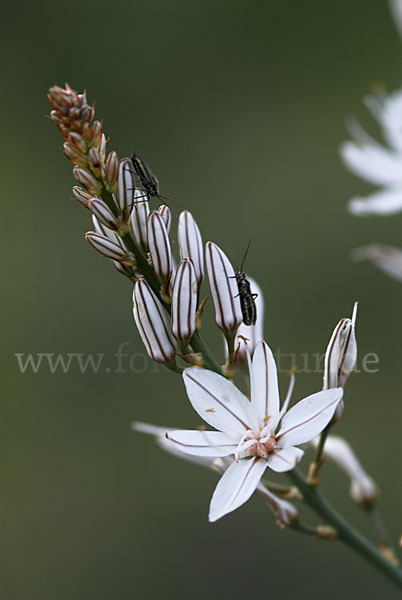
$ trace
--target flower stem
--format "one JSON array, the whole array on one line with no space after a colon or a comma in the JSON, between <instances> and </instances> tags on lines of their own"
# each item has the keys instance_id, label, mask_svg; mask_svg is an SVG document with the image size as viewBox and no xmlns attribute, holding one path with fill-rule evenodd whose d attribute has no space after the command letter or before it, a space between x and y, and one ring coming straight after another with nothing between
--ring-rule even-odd
<instances>
[{"instance_id":1,"label":"flower stem","mask_svg":"<svg viewBox=\"0 0 402 600\"><path fill-rule=\"evenodd\" d=\"M340 540L353 549L380 571L399 588L402 589L402 570L392 564L378 551L376 547L350 524L333 508L322 494L314 487L310 486L302 473L296 469L288 472L289 478L298 488L304 497L306 503L329 524L337 530Z\"/></svg>"}]
</instances>

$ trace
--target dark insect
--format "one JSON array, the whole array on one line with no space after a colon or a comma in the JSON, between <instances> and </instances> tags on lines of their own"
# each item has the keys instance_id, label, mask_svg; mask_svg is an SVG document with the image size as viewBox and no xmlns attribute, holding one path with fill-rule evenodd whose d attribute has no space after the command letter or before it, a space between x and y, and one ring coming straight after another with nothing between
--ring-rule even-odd
<instances>
[{"instance_id":1,"label":"dark insect","mask_svg":"<svg viewBox=\"0 0 402 600\"><path fill-rule=\"evenodd\" d=\"M152 173L148 165L138 154L134 152L131 157L134 172L134 176L139 180L139 184L144 193L143 195L145 200L149 197L155 197L164 202L177 202L171 198L166 197L160 194L159 183L156 177ZM138 200L141 196L137 197L135 203L145 201L143 200Z\"/></svg>"},{"instance_id":2,"label":"dark insect","mask_svg":"<svg viewBox=\"0 0 402 600\"><path fill-rule=\"evenodd\" d=\"M236 279L238 290L238 295L240 299L240 303L243 317L243 323L246 325L255 325L257 316L257 311L255 302L255 298L259 295L251 292L250 282L248 280L245 273L243 271L243 265L251 244L251 239L250 239L240 267L235 273L234 278Z\"/></svg>"},{"instance_id":3,"label":"dark insect","mask_svg":"<svg viewBox=\"0 0 402 600\"><path fill-rule=\"evenodd\" d=\"M160 198L159 187L159 183L156 177L152 173L146 162L136 153L134 152L131 157L132 162L134 171L140 181L142 187L144 191L148 196L152 197L156 197Z\"/></svg>"}]
</instances>

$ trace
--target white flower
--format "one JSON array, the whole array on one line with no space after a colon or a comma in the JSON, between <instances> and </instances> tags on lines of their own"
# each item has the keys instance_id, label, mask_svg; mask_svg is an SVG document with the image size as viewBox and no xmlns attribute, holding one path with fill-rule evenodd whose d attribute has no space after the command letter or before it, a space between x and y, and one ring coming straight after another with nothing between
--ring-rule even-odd
<instances>
[{"instance_id":1,"label":"white flower","mask_svg":"<svg viewBox=\"0 0 402 600\"><path fill-rule=\"evenodd\" d=\"M362 260L366 259L373 263L377 268L395 280L402 282L402 251L401 249L382 244L372 244L358 248L353 251L353 258L356 260Z\"/></svg>"},{"instance_id":2,"label":"white flower","mask_svg":"<svg viewBox=\"0 0 402 600\"><path fill-rule=\"evenodd\" d=\"M401 36L402 36L402 1L400 0L389 0L390 7L391 11L393 17L397 28Z\"/></svg>"},{"instance_id":3,"label":"white flower","mask_svg":"<svg viewBox=\"0 0 402 600\"><path fill-rule=\"evenodd\" d=\"M373 193L364 198L358 197L352 199L349 204L349 211L356 215L388 215L396 213L402 210L402 89L388 96L378 97L369 97L364 100L379 122L389 148L379 143L366 134L361 128L355 127L353 132L357 141L343 143L341 147L341 155L345 163L354 173L373 184L381 185L384 189Z\"/></svg>"},{"instance_id":4,"label":"white flower","mask_svg":"<svg viewBox=\"0 0 402 600\"><path fill-rule=\"evenodd\" d=\"M276 365L271 351L265 342L259 342L250 363L251 401L228 380L212 371L196 368L187 369L183 375L188 396L193 407L203 419L218 431L175 431L167 434L168 439L177 445L182 452L205 457L221 457L234 455L236 459L225 472L218 484L211 501L209 520L214 521L234 510L247 501L255 490L267 466L275 471L282 472L292 470L305 453L295 446L309 441L321 432L330 421L343 393L341 388L322 391L305 398L287 412L288 398L280 411L280 404Z\"/></svg>"},{"instance_id":5,"label":"white flower","mask_svg":"<svg viewBox=\"0 0 402 600\"><path fill-rule=\"evenodd\" d=\"M350 445L342 437L329 435L327 438L324 448L324 454L334 461L340 468L344 470L351 480L350 493L352 500L359 504L369 504L376 500L378 496L378 489L374 481L365 471L359 461ZM313 441L314 446L318 446L318 439Z\"/></svg>"},{"instance_id":6,"label":"white flower","mask_svg":"<svg viewBox=\"0 0 402 600\"><path fill-rule=\"evenodd\" d=\"M167 439L166 434L167 429L144 423L138 422L133 422L132 428L137 431L155 436L157 443L166 451L182 459L199 464L206 467L223 474L233 462L233 459L229 457L218 458L190 455L181 451L179 446ZM293 505L285 500L279 498L271 492L260 482L255 491L267 504L272 511L276 524L280 527L287 527L292 525L298 518L298 511Z\"/></svg>"}]
</instances>

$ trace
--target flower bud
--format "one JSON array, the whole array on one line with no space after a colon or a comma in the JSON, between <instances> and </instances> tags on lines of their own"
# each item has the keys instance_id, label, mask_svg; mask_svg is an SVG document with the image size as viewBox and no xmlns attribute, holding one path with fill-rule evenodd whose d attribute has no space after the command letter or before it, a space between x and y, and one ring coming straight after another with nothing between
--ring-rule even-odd
<instances>
[{"instance_id":1,"label":"flower bud","mask_svg":"<svg viewBox=\"0 0 402 600\"><path fill-rule=\"evenodd\" d=\"M91 170L98 178L102 175L102 160L99 152L97 148L92 148L89 150L88 157L88 163Z\"/></svg>"},{"instance_id":2,"label":"flower bud","mask_svg":"<svg viewBox=\"0 0 402 600\"><path fill-rule=\"evenodd\" d=\"M125 218L128 218L133 207L135 196L135 181L130 159L126 158L120 161L118 172L118 178L116 198L118 206Z\"/></svg>"},{"instance_id":3,"label":"flower bud","mask_svg":"<svg viewBox=\"0 0 402 600\"><path fill-rule=\"evenodd\" d=\"M86 237L87 241L100 253L104 256L108 258L123 262L128 259L128 254L121 246L117 244L112 241L107 237L94 232L87 232Z\"/></svg>"},{"instance_id":4,"label":"flower bud","mask_svg":"<svg viewBox=\"0 0 402 600\"><path fill-rule=\"evenodd\" d=\"M77 166L84 168L87 164L87 160L86 155L83 154L68 142L64 142L63 147L63 151L64 153L70 161L72 163Z\"/></svg>"},{"instance_id":5,"label":"flower bud","mask_svg":"<svg viewBox=\"0 0 402 600\"><path fill-rule=\"evenodd\" d=\"M198 227L192 215L189 211L184 211L180 214L178 228L178 238L180 250L180 255L181 259L187 258L191 258L193 263L199 288L200 288L203 279L204 271L204 260L202 238Z\"/></svg>"},{"instance_id":6,"label":"flower bud","mask_svg":"<svg viewBox=\"0 0 402 600\"><path fill-rule=\"evenodd\" d=\"M102 164L104 164L106 157L106 147L107 141L106 137L104 133L102 133L100 141L98 148L101 159Z\"/></svg>"},{"instance_id":7,"label":"flower bud","mask_svg":"<svg viewBox=\"0 0 402 600\"><path fill-rule=\"evenodd\" d=\"M161 216L165 225L166 230L169 235L171 225L172 217L170 208L166 205L162 205L158 208L158 212Z\"/></svg>"},{"instance_id":8,"label":"flower bud","mask_svg":"<svg viewBox=\"0 0 402 600\"><path fill-rule=\"evenodd\" d=\"M115 217L110 209L104 201L98 198L91 198L89 201L89 208L98 221L104 225L108 228L113 230L117 232L119 228Z\"/></svg>"},{"instance_id":9,"label":"flower bud","mask_svg":"<svg viewBox=\"0 0 402 600\"><path fill-rule=\"evenodd\" d=\"M264 301L262 292L256 281L249 277L248 278L252 292L257 294L255 300L257 317L255 325L246 325L242 322L237 332L235 343L235 349L239 348L238 355L237 353L238 360L246 364L247 362L247 348L252 357L255 348L258 342L264 339L263 327L264 325ZM248 339L247 346L242 342L242 338Z\"/></svg>"},{"instance_id":10,"label":"flower bud","mask_svg":"<svg viewBox=\"0 0 402 600\"><path fill-rule=\"evenodd\" d=\"M148 249L148 243L147 228L149 212L149 203L147 198L142 190L136 188L134 198L134 204L130 220L135 240L139 247L144 250Z\"/></svg>"},{"instance_id":11,"label":"flower bud","mask_svg":"<svg viewBox=\"0 0 402 600\"><path fill-rule=\"evenodd\" d=\"M73 174L77 181L83 185L91 194L96 195L100 194L102 189L101 183L97 181L97 179L91 174L89 170L76 166L75 166L73 170Z\"/></svg>"},{"instance_id":12,"label":"flower bud","mask_svg":"<svg viewBox=\"0 0 402 600\"><path fill-rule=\"evenodd\" d=\"M197 306L197 283L194 268L191 259L184 259L179 265L174 279L171 312L172 323L171 328L173 335L180 341L187 344L195 331L195 322Z\"/></svg>"},{"instance_id":13,"label":"flower bud","mask_svg":"<svg viewBox=\"0 0 402 600\"><path fill-rule=\"evenodd\" d=\"M336 463L349 477L351 481L350 490L350 496L355 503L365 505L373 503L378 497L378 489L374 481L366 472L363 468L353 450L346 440L339 436L329 435L326 440L324 448L324 455L328 457ZM312 441L315 446L318 446L318 437Z\"/></svg>"},{"instance_id":14,"label":"flower bud","mask_svg":"<svg viewBox=\"0 0 402 600\"><path fill-rule=\"evenodd\" d=\"M209 281L215 308L215 315L217 326L226 334L235 332L241 324L243 319L235 276L233 268L225 254L218 246L211 242L207 242L206 247L206 261Z\"/></svg>"},{"instance_id":15,"label":"flower bud","mask_svg":"<svg viewBox=\"0 0 402 600\"><path fill-rule=\"evenodd\" d=\"M176 350L175 343L170 330L168 318L161 304L145 280L141 278L134 286L133 299L133 308L134 318L140 334L149 356L156 361L166 364L171 364L175 361Z\"/></svg>"},{"instance_id":16,"label":"flower bud","mask_svg":"<svg viewBox=\"0 0 402 600\"><path fill-rule=\"evenodd\" d=\"M106 184L107 190L113 192L115 189L117 184L119 167L119 162L118 157L116 152L112 151L108 156L106 160L105 169L104 179Z\"/></svg>"},{"instance_id":17,"label":"flower bud","mask_svg":"<svg viewBox=\"0 0 402 600\"><path fill-rule=\"evenodd\" d=\"M84 207L89 208L89 201L93 196L79 186L74 186L72 191L75 197Z\"/></svg>"},{"instance_id":18,"label":"flower bud","mask_svg":"<svg viewBox=\"0 0 402 600\"><path fill-rule=\"evenodd\" d=\"M79 133L72 131L71 133L70 131L68 138L69 138L69 142L82 154L82 153L86 152L86 143L84 139Z\"/></svg>"},{"instance_id":19,"label":"flower bud","mask_svg":"<svg viewBox=\"0 0 402 600\"><path fill-rule=\"evenodd\" d=\"M153 265L156 273L161 281L165 282L169 280L172 272L172 266L170 242L163 219L157 211L153 211L149 214L147 226L147 233L148 245Z\"/></svg>"}]
</instances>

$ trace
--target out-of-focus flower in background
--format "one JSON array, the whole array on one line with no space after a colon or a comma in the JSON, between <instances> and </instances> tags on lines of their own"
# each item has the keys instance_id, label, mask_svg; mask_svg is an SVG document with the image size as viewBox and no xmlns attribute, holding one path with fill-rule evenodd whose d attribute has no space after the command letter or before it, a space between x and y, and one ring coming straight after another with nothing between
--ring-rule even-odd
<instances>
[{"instance_id":1,"label":"out-of-focus flower in background","mask_svg":"<svg viewBox=\"0 0 402 600\"><path fill-rule=\"evenodd\" d=\"M355 260L367 260L371 262L380 270L395 280L402 282L402 249L397 248L382 244L371 244L358 248L353 251L352 256Z\"/></svg>"},{"instance_id":2,"label":"out-of-focus flower in background","mask_svg":"<svg viewBox=\"0 0 402 600\"><path fill-rule=\"evenodd\" d=\"M382 186L381 190L372 193L365 197L356 197L351 199L348 206L350 212L358 216L379 215L392 215L402 210L402 89L388 95L382 93L375 96L367 96L363 101L377 119L380 125L387 146L378 142L372 138L356 123L350 127L354 140L343 143L340 152L345 164L352 172L371 183Z\"/></svg>"}]
</instances>

